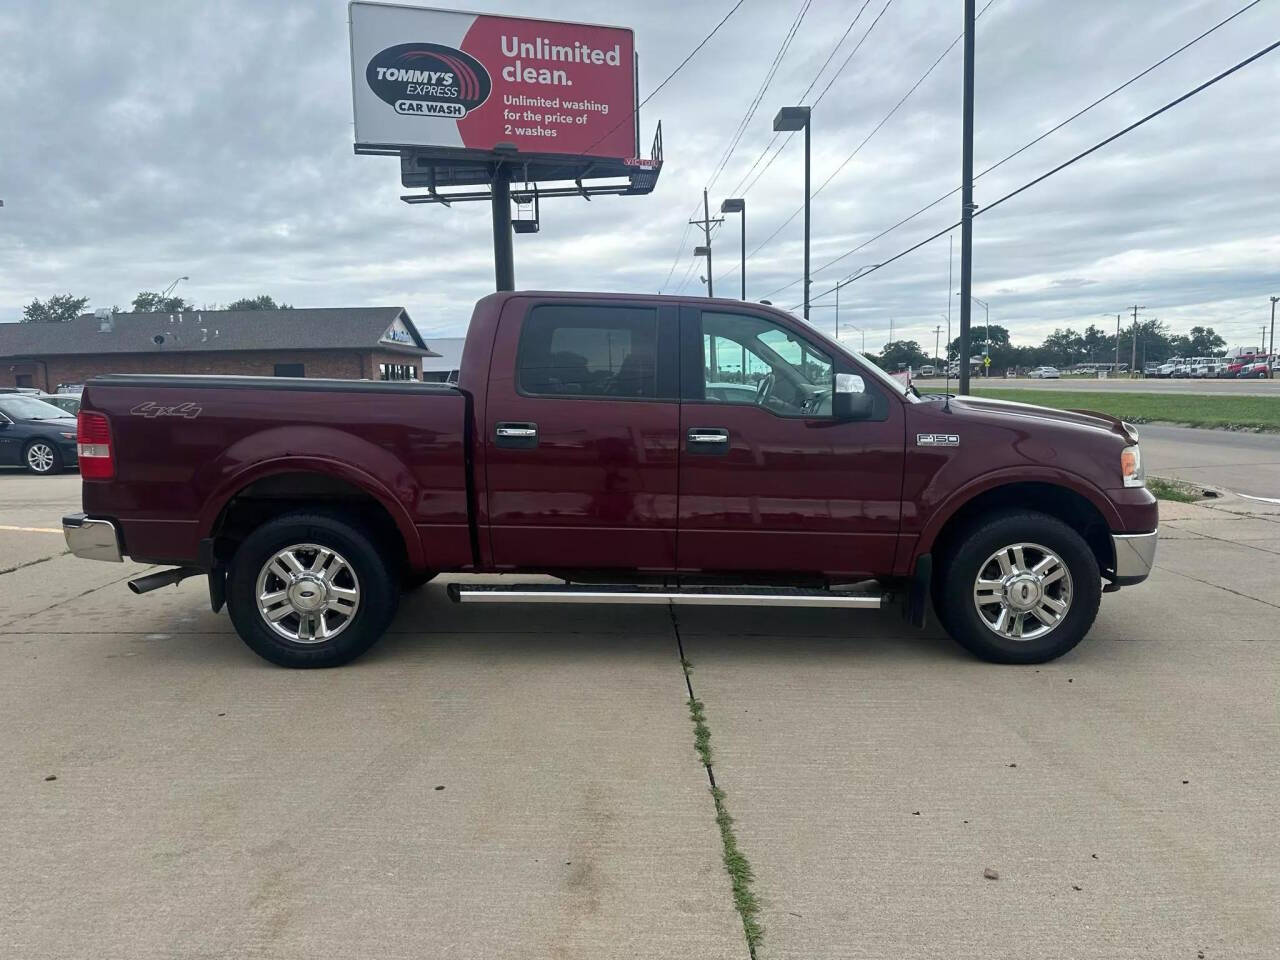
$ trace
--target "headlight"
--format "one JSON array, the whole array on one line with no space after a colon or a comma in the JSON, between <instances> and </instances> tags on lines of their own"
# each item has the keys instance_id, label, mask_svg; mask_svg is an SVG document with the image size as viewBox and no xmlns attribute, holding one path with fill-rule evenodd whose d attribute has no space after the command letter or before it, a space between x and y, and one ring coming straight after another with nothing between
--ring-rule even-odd
<instances>
[{"instance_id":1,"label":"headlight","mask_svg":"<svg viewBox=\"0 0 1280 960\"><path fill-rule=\"evenodd\" d=\"M1145 475L1142 464L1139 445L1134 444L1123 449L1121 455L1121 468L1124 487L1145 487Z\"/></svg>"}]
</instances>

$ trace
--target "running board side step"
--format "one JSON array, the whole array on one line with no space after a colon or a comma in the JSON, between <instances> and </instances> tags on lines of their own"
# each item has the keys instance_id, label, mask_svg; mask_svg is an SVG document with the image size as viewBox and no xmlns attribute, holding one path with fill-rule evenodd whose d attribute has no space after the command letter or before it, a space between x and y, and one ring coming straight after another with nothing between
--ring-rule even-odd
<instances>
[{"instance_id":1,"label":"running board side step","mask_svg":"<svg viewBox=\"0 0 1280 960\"><path fill-rule=\"evenodd\" d=\"M459 603L550 603L740 605L881 609L884 598L877 594L802 588L693 587L674 590L662 587L535 584L510 585L451 583L446 588L450 599Z\"/></svg>"}]
</instances>

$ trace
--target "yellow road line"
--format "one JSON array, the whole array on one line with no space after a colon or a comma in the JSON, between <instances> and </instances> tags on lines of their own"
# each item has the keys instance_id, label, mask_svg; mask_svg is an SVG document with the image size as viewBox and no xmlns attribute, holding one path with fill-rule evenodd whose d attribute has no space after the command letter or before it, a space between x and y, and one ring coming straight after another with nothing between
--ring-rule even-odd
<instances>
[{"instance_id":1,"label":"yellow road line","mask_svg":"<svg viewBox=\"0 0 1280 960\"><path fill-rule=\"evenodd\" d=\"M0 525L0 531L17 532L28 532L39 533L60 534L64 532L60 529L15 526Z\"/></svg>"}]
</instances>

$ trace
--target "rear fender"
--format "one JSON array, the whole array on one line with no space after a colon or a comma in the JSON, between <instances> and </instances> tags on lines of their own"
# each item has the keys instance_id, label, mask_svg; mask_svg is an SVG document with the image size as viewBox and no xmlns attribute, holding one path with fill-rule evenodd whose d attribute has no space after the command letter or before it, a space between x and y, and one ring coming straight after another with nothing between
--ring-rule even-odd
<instances>
[{"instance_id":1,"label":"rear fender","mask_svg":"<svg viewBox=\"0 0 1280 960\"><path fill-rule=\"evenodd\" d=\"M348 483L369 495L385 509L401 535L409 564L414 569L426 569L426 558L408 506L417 502L420 486L407 466L387 450L346 433L325 428L295 426L270 430L245 438L231 447L208 468L222 475L200 513L200 529L209 537L227 504L240 491L255 481L274 475L292 473L315 473L334 477ZM258 457L254 454L279 449L298 451L281 456ZM316 451L326 450L342 450L342 458Z\"/></svg>"}]
</instances>

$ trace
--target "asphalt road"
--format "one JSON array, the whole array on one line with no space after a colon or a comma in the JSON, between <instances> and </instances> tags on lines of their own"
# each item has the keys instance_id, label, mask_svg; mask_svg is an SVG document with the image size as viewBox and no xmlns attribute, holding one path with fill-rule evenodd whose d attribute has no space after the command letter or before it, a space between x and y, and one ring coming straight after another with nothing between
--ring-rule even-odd
<instances>
[{"instance_id":1,"label":"asphalt road","mask_svg":"<svg viewBox=\"0 0 1280 960\"><path fill-rule=\"evenodd\" d=\"M0 475L1 527L0 580L0 921L7 957L481 958L748 957L725 871L708 779L693 750L681 649L711 729L714 768L763 905L761 958L1271 957L1280 938L1280 841L1273 773L1280 764L1275 692L1280 681L1280 509L1233 500L1211 508L1165 504L1157 569L1144 586L1107 595L1091 638L1062 660L1039 668L1001 668L975 662L935 629L916 633L886 612L685 609L674 619L663 609L451 606L438 583L406 600L389 636L366 657L343 670L295 673L260 662L208 608L201 581L135 598L123 585L143 567L75 560L49 525L77 503L77 479Z\"/></svg>"},{"instance_id":2,"label":"asphalt road","mask_svg":"<svg viewBox=\"0 0 1280 960\"><path fill-rule=\"evenodd\" d=\"M1008 378L994 376L990 378L974 378L972 384L977 387L1059 390L1072 390L1118 392L1138 392L1168 394L1242 395L1274 396L1280 399L1280 380L1188 379L1142 379L1112 378L1104 379L1073 377L1056 379ZM935 376L922 382L932 386L943 382Z\"/></svg>"},{"instance_id":3,"label":"asphalt road","mask_svg":"<svg viewBox=\"0 0 1280 960\"><path fill-rule=\"evenodd\" d=\"M1151 474L1185 480L1252 496L1280 500L1280 434L1210 430L1159 424L1144 424L1138 427L1146 470Z\"/></svg>"}]
</instances>

